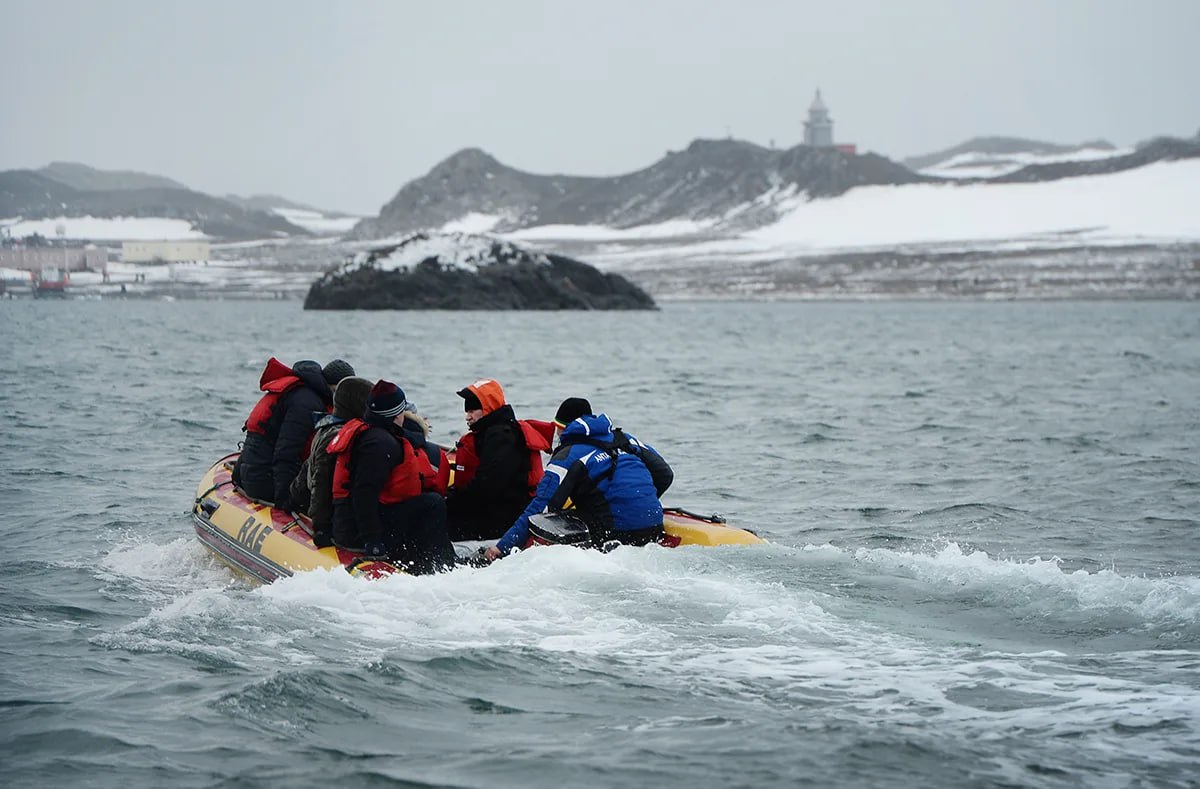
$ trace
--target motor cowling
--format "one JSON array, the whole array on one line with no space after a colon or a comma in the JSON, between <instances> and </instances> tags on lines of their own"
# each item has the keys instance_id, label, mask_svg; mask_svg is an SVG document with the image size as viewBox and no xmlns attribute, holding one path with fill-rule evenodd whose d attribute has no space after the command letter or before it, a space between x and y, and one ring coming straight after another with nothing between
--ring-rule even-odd
<instances>
[{"instance_id":1,"label":"motor cowling","mask_svg":"<svg viewBox=\"0 0 1200 789\"><path fill-rule=\"evenodd\" d=\"M529 537L524 548L536 545L572 545L578 547L586 547L592 544L591 537L587 525L579 518L564 513L532 515L529 519Z\"/></svg>"}]
</instances>

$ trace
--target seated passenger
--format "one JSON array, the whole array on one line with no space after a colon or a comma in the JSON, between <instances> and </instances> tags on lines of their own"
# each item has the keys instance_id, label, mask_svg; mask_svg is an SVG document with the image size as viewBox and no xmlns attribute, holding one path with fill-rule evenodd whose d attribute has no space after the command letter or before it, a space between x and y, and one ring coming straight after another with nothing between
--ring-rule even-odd
<instances>
[{"instance_id":1,"label":"seated passenger","mask_svg":"<svg viewBox=\"0 0 1200 789\"><path fill-rule=\"evenodd\" d=\"M665 460L650 446L614 428L606 414L592 415L590 403L582 398L569 398L560 405L553 424L561 431L559 444L554 452L534 498L495 546L486 549L485 558L493 560L525 545L529 534L529 517L544 512L561 512L569 499L575 507L569 512L587 524L593 544L600 545L611 540L633 545L642 545L659 540L664 534L662 524L663 512L659 499L673 481L673 472Z\"/></svg>"},{"instance_id":2,"label":"seated passenger","mask_svg":"<svg viewBox=\"0 0 1200 789\"><path fill-rule=\"evenodd\" d=\"M315 428L314 413L328 413L332 402L332 385L320 365L314 361L299 361L290 368L272 356L260 377L260 388L266 393L255 406L243 427L246 432L244 446L233 471L233 482L252 498L272 503L276 508L291 510L289 489L308 453L310 440ZM337 360L326 365L335 384L347 369L353 371L345 361Z\"/></svg>"},{"instance_id":3,"label":"seated passenger","mask_svg":"<svg viewBox=\"0 0 1200 789\"><path fill-rule=\"evenodd\" d=\"M380 380L372 387L363 419L349 419L326 449L335 459L333 490L333 540L337 546L347 550L363 552L367 557L397 561L416 575L435 572L454 566L455 552L446 531L445 500L435 492L422 493L422 462L402 431L407 403L403 390L391 382Z\"/></svg>"},{"instance_id":4,"label":"seated passenger","mask_svg":"<svg viewBox=\"0 0 1200 789\"><path fill-rule=\"evenodd\" d=\"M422 469L423 492L435 492L442 496L447 495L451 464L444 448L429 439L431 429L427 420L417 412L416 406L410 403L403 415L404 421L401 427L403 434L412 446L425 457L418 456Z\"/></svg>"},{"instance_id":5,"label":"seated passenger","mask_svg":"<svg viewBox=\"0 0 1200 789\"><path fill-rule=\"evenodd\" d=\"M504 393L499 383L490 379L482 379L456 393L464 399L465 419L470 431L457 441L453 486L449 489L447 504L450 532L453 540L484 540L499 538L525 508L542 478L541 452L549 450L553 431L552 423L529 420L517 420L511 406L506 403Z\"/></svg>"},{"instance_id":6,"label":"seated passenger","mask_svg":"<svg viewBox=\"0 0 1200 789\"><path fill-rule=\"evenodd\" d=\"M314 543L320 548L332 546L333 513L332 494L334 458L325 451L328 445L338 433L343 425L351 419L364 417L372 383L365 378L350 376L342 379L334 388L332 414L322 414L316 424L310 453L290 487L290 498L296 510L306 512L311 519Z\"/></svg>"}]
</instances>

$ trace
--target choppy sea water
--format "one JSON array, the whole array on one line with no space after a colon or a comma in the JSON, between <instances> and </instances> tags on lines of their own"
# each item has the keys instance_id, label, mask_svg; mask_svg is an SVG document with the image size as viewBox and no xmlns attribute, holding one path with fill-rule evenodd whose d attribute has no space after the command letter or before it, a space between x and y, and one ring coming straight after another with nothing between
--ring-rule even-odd
<instances>
[{"instance_id":1,"label":"choppy sea water","mask_svg":"<svg viewBox=\"0 0 1200 789\"><path fill-rule=\"evenodd\" d=\"M652 314L304 313L296 303L21 302L0 302L0 536L6 549L0 599L0 783L6 786L226 785L615 786L1190 786L1200 770L1200 309L1185 303L674 304ZM667 456L678 476L665 500L758 529L772 544L748 548L620 549L609 555L555 548L526 552L488 568L369 582L338 573L311 573L257 588L217 563L193 537L188 511L202 472L237 442L265 358L348 358L364 375L398 381L448 442L463 428L458 388L481 375L500 379L521 416L548 418L564 395L583 395Z\"/></svg>"}]
</instances>

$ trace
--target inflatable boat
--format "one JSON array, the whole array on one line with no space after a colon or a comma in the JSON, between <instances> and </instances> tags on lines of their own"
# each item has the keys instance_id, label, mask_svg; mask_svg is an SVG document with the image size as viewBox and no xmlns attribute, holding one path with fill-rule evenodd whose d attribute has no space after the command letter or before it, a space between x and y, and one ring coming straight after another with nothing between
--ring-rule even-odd
<instances>
[{"instance_id":1,"label":"inflatable boat","mask_svg":"<svg viewBox=\"0 0 1200 789\"><path fill-rule=\"evenodd\" d=\"M238 455L234 453L218 460L204 475L197 490L192 513L197 538L224 563L258 581L266 583L307 570L343 568L352 575L375 578L403 571L399 566L385 561L367 559L361 554L335 547L317 548L312 539L311 525L307 518L249 498L232 484L232 470ZM730 545L762 543L762 539L749 531L729 526L718 516L707 517L679 509L665 509L664 528L667 535L662 544L671 547L682 545Z\"/></svg>"}]
</instances>

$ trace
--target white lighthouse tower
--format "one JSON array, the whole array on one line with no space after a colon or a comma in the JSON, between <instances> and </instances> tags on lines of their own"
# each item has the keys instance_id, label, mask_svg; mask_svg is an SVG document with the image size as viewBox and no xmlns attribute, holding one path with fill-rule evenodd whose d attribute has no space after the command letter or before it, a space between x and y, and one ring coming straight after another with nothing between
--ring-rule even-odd
<instances>
[{"instance_id":1,"label":"white lighthouse tower","mask_svg":"<svg viewBox=\"0 0 1200 789\"><path fill-rule=\"evenodd\" d=\"M804 124L804 144L815 147L830 147L834 146L833 137L833 123L829 115L828 109L824 103L819 88L808 112L808 119Z\"/></svg>"}]
</instances>

